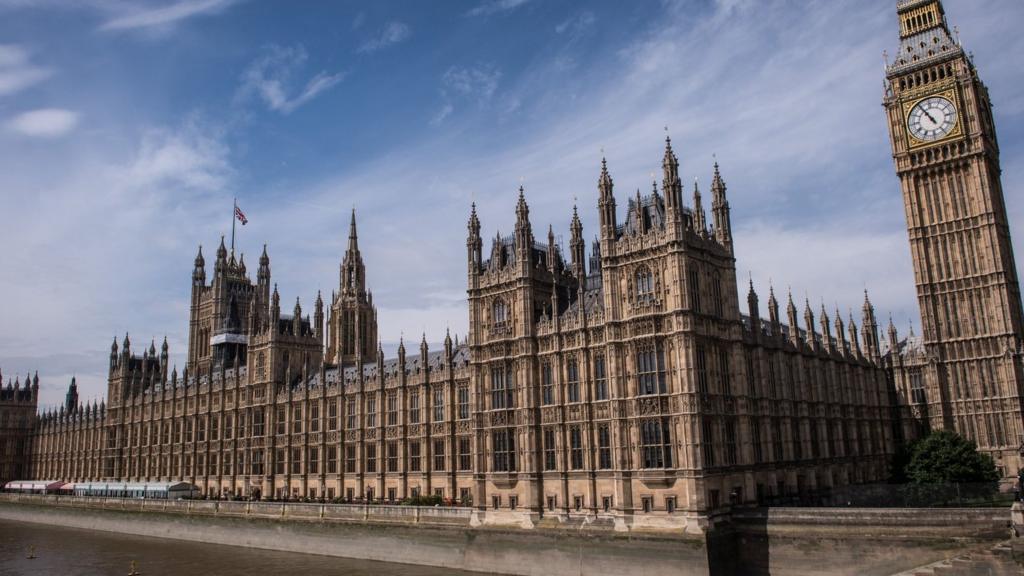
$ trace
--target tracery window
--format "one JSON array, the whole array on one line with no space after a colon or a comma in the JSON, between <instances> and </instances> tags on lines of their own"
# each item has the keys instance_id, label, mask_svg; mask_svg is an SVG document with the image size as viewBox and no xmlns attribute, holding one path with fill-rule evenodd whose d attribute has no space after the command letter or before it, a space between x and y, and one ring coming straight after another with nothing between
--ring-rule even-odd
<instances>
[{"instance_id":1,"label":"tracery window","mask_svg":"<svg viewBox=\"0 0 1024 576\"><path fill-rule=\"evenodd\" d=\"M512 472L516 471L515 431L510 429L492 431L493 465L493 471L498 472Z\"/></svg>"},{"instance_id":2,"label":"tracery window","mask_svg":"<svg viewBox=\"0 0 1024 576\"><path fill-rule=\"evenodd\" d=\"M514 392L511 377L511 370L507 370L504 366L493 366L491 372L491 409L509 409L514 408Z\"/></svg>"},{"instance_id":3,"label":"tracery window","mask_svg":"<svg viewBox=\"0 0 1024 576\"><path fill-rule=\"evenodd\" d=\"M652 299L654 295L654 287L653 276L649 268L642 266L636 272L635 278L637 298L642 301Z\"/></svg>"},{"instance_id":4,"label":"tracery window","mask_svg":"<svg viewBox=\"0 0 1024 576\"><path fill-rule=\"evenodd\" d=\"M638 350L636 356L636 367L638 378L638 395L646 395L663 394L667 392L666 388L664 354L663 348L659 345L645 345Z\"/></svg>"},{"instance_id":5,"label":"tracery window","mask_svg":"<svg viewBox=\"0 0 1024 576\"><path fill-rule=\"evenodd\" d=\"M580 396L580 390L579 371L577 361L574 359L570 359L567 364L567 373L568 377L567 388L568 403L577 403L581 401Z\"/></svg>"},{"instance_id":6,"label":"tracery window","mask_svg":"<svg viewBox=\"0 0 1024 576\"><path fill-rule=\"evenodd\" d=\"M504 300L499 298L494 301L492 309L493 315L493 323L496 325L503 325L508 322L508 307Z\"/></svg>"},{"instance_id":7,"label":"tracery window","mask_svg":"<svg viewBox=\"0 0 1024 576\"><path fill-rule=\"evenodd\" d=\"M641 445L642 467L647 469L656 468L670 468L672 464L669 421L665 419L652 419L641 421Z\"/></svg>"}]
</instances>

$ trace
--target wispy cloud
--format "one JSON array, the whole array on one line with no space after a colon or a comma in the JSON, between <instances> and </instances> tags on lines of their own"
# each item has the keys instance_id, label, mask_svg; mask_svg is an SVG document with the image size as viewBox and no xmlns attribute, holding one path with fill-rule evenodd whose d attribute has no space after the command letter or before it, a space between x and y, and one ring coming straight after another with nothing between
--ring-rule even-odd
<instances>
[{"instance_id":1,"label":"wispy cloud","mask_svg":"<svg viewBox=\"0 0 1024 576\"><path fill-rule=\"evenodd\" d=\"M531 0L484 0L479 4L465 14L470 17L481 16L486 16L494 14L512 11L528 3Z\"/></svg>"},{"instance_id":2,"label":"wispy cloud","mask_svg":"<svg viewBox=\"0 0 1024 576\"><path fill-rule=\"evenodd\" d=\"M291 86L294 75L303 68L308 58L308 54L303 46L287 47L272 45L265 50L265 54L251 63L244 73L239 93L243 98L253 94L258 95L270 109L285 114L289 114L331 88L343 80L345 76L344 72L331 73L321 71L308 80L301 89L295 92Z\"/></svg>"},{"instance_id":3,"label":"wispy cloud","mask_svg":"<svg viewBox=\"0 0 1024 576\"><path fill-rule=\"evenodd\" d=\"M478 65L471 67L465 67L455 66L451 67L443 74L441 79L440 90L444 103L441 108L431 119L430 124L434 126L441 124L455 111L455 101L471 102L482 107L489 103L496 91L503 73L495 65Z\"/></svg>"},{"instance_id":4,"label":"wispy cloud","mask_svg":"<svg viewBox=\"0 0 1024 576\"><path fill-rule=\"evenodd\" d=\"M201 15L218 14L240 0L180 0L170 4L154 7L134 7L120 10L121 13L113 16L100 25L99 29L109 31L168 27L186 19Z\"/></svg>"},{"instance_id":5,"label":"wispy cloud","mask_svg":"<svg viewBox=\"0 0 1024 576\"><path fill-rule=\"evenodd\" d=\"M556 33L561 34L566 34L571 38L576 38L582 35L596 23L597 19L596 15L590 11L584 11L558 24L555 28Z\"/></svg>"},{"instance_id":6,"label":"wispy cloud","mask_svg":"<svg viewBox=\"0 0 1024 576\"><path fill-rule=\"evenodd\" d=\"M136 157L122 173L126 185L136 189L169 186L178 187L207 192L223 190L234 173L229 160L230 148L226 145L223 130L212 127L198 117L192 116L181 126L174 129L152 128L143 135Z\"/></svg>"},{"instance_id":7,"label":"wispy cloud","mask_svg":"<svg viewBox=\"0 0 1024 576\"><path fill-rule=\"evenodd\" d=\"M380 32L373 38L363 43L358 49L358 53L372 53L388 47L402 42L409 38L411 34L411 29L407 24L397 21L393 21L386 24Z\"/></svg>"},{"instance_id":8,"label":"wispy cloud","mask_svg":"<svg viewBox=\"0 0 1024 576\"><path fill-rule=\"evenodd\" d=\"M52 71L47 68L30 63L30 52L21 46L10 44L0 44L0 96L12 94L25 89L51 76Z\"/></svg>"},{"instance_id":9,"label":"wispy cloud","mask_svg":"<svg viewBox=\"0 0 1024 576\"><path fill-rule=\"evenodd\" d=\"M63 136L71 132L77 126L79 119L78 113L69 110L59 109L38 109L17 115L8 122L9 129L26 136L40 138L54 138Z\"/></svg>"}]
</instances>

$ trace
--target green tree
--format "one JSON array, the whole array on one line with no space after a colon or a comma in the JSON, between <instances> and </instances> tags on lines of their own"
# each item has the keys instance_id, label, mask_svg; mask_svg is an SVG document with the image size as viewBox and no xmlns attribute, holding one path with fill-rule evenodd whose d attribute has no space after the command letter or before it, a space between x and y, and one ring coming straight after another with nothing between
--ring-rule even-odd
<instances>
[{"instance_id":1,"label":"green tree","mask_svg":"<svg viewBox=\"0 0 1024 576\"><path fill-rule=\"evenodd\" d=\"M905 476L912 484L945 484L966 483L977 484L998 482L1000 475L991 456L978 452L976 444L953 432L939 430L913 444L909 460L905 469Z\"/></svg>"}]
</instances>

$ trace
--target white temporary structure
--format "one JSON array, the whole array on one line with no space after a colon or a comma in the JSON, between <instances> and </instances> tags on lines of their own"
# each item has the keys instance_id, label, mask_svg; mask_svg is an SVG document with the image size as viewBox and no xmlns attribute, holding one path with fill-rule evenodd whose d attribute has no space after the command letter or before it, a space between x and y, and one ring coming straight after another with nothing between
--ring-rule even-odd
<instances>
[{"instance_id":1,"label":"white temporary structure","mask_svg":"<svg viewBox=\"0 0 1024 576\"><path fill-rule=\"evenodd\" d=\"M93 496L131 498L144 498L171 499L190 498L198 494L199 490L195 485L183 482L161 483L135 483L113 482L91 482L87 483L75 483L66 487L76 496Z\"/></svg>"},{"instance_id":2,"label":"white temporary structure","mask_svg":"<svg viewBox=\"0 0 1024 576\"><path fill-rule=\"evenodd\" d=\"M9 482L3 486L5 491L28 493L36 493L43 494L56 492L63 489L66 485L65 482L52 480L18 480Z\"/></svg>"}]
</instances>

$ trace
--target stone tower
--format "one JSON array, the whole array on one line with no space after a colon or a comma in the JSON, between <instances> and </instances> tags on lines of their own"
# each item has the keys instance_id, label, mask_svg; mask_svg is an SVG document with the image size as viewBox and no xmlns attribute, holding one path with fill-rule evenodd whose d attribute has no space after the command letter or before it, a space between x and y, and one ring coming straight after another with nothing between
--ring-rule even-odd
<instances>
[{"instance_id":1,"label":"stone tower","mask_svg":"<svg viewBox=\"0 0 1024 576\"><path fill-rule=\"evenodd\" d=\"M366 273L364 264L359 250L355 210L352 210L347 250L341 264L339 278L339 291L333 295L328 323L329 331L327 349L327 363L339 365L351 365L376 362L377 344L377 318L372 293L366 289Z\"/></svg>"},{"instance_id":2,"label":"stone tower","mask_svg":"<svg viewBox=\"0 0 1024 576\"><path fill-rule=\"evenodd\" d=\"M999 149L988 92L971 59L950 30L941 0L900 0L897 5L900 27L900 51L887 67L885 100L894 159L903 194L928 364L924 368L925 398L921 417L929 427L950 429L976 441L978 446L992 455L1006 476L1015 474L1020 464L1019 447L1022 442L1022 385L1024 378L1021 362L1022 313L1019 287L1000 177Z\"/></svg>"}]
</instances>

